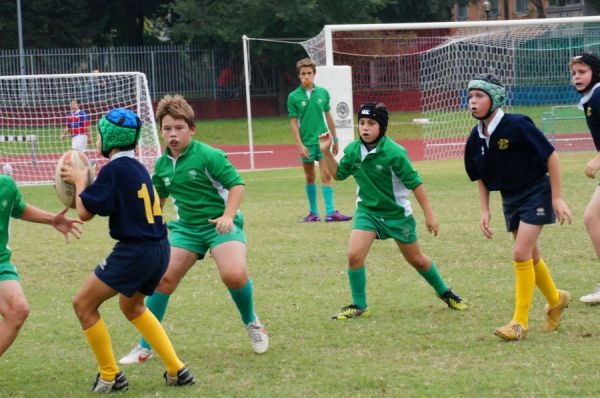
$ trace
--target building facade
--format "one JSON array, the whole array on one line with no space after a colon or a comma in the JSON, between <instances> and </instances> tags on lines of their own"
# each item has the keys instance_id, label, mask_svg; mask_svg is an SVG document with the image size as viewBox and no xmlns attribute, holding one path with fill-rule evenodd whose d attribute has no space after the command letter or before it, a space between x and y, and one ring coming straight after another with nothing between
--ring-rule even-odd
<instances>
[{"instance_id":1,"label":"building facade","mask_svg":"<svg viewBox=\"0 0 600 398\"><path fill-rule=\"evenodd\" d=\"M474 1L457 2L454 11L453 20L458 21L489 20L523 19L536 18L550 18L583 16L598 15L597 10L587 0L482 0Z\"/></svg>"}]
</instances>

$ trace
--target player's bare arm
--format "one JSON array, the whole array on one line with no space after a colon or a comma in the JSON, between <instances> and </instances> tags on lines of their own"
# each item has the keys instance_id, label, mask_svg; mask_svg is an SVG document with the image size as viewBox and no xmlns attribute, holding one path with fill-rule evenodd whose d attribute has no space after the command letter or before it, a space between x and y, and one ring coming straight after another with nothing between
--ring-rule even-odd
<instances>
[{"instance_id":1,"label":"player's bare arm","mask_svg":"<svg viewBox=\"0 0 600 398\"><path fill-rule=\"evenodd\" d=\"M584 171L586 176L592 179L594 179L597 172L600 168L600 153L598 153L595 157L588 162L586 166Z\"/></svg>"},{"instance_id":2,"label":"player's bare arm","mask_svg":"<svg viewBox=\"0 0 600 398\"><path fill-rule=\"evenodd\" d=\"M332 137L330 133L324 133L319 136L319 143L321 151L323 154L323 158L330 174L335 180L339 180L337 176L338 163L331 151L332 141Z\"/></svg>"},{"instance_id":3,"label":"player's bare arm","mask_svg":"<svg viewBox=\"0 0 600 398\"><path fill-rule=\"evenodd\" d=\"M88 166L83 169L75 168L70 161L66 161L61 169L61 177L65 181L74 184L76 189L75 200L75 207L81 220L83 221L87 221L93 218L94 214L89 212L84 206L80 197L80 193L86 188L87 177L89 170Z\"/></svg>"},{"instance_id":4,"label":"player's bare arm","mask_svg":"<svg viewBox=\"0 0 600 398\"><path fill-rule=\"evenodd\" d=\"M560 173L560 165L558 156L556 152L553 152L549 157L547 162L548 172L550 179L552 194L552 206L558 221L562 225L566 220L570 225L572 222L572 215L568 206L562 197Z\"/></svg>"},{"instance_id":5,"label":"player's bare arm","mask_svg":"<svg viewBox=\"0 0 600 398\"><path fill-rule=\"evenodd\" d=\"M63 234L67 243L69 242L69 238L68 234L71 233L75 238L79 239L81 232L78 224L82 224L82 221L64 216L69 208L65 208L56 214L53 214L28 204L20 217L22 220L37 223L52 225L55 229Z\"/></svg>"},{"instance_id":6,"label":"player's bare arm","mask_svg":"<svg viewBox=\"0 0 600 398\"><path fill-rule=\"evenodd\" d=\"M338 156L337 155L339 151L339 146L337 134L334 122L330 112L325 112L326 121L331 135L332 135L333 144L331 149L334 156Z\"/></svg>"},{"instance_id":7,"label":"player's bare arm","mask_svg":"<svg viewBox=\"0 0 600 398\"><path fill-rule=\"evenodd\" d=\"M490 228L490 220L491 218L489 210L489 192L485 186L482 180L477 180L478 186L480 202L481 213L480 224L480 228L485 237L489 239L493 239L493 233Z\"/></svg>"},{"instance_id":8,"label":"player's bare arm","mask_svg":"<svg viewBox=\"0 0 600 398\"><path fill-rule=\"evenodd\" d=\"M309 158L309 154L307 149L304 145L301 139L300 134L298 119L296 118L291 118L290 121L290 125L295 142L300 156L307 159Z\"/></svg>"},{"instance_id":9,"label":"player's bare arm","mask_svg":"<svg viewBox=\"0 0 600 398\"><path fill-rule=\"evenodd\" d=\"M413 189L413 193L423 211L425 219L425 223L428 230L433 236L437 236L439 231L439 225L433 213L429 204L428 198L423 184L421 184Z\"/></svg>"},{"instance_id":10,"label":"player's bare arm","mask_svg":"<svg viewBox=\"0 0 600 398\"><path fill-rule=\"evenodd\" d=\"M230 189L227 202L222 216L215 219L208 220L210 223L215 225L218 233L222 234L226 234L231 232L233 228L233 220L239 209L245 192L245 185L236 185Z\"/></svg>"}]
</instances>

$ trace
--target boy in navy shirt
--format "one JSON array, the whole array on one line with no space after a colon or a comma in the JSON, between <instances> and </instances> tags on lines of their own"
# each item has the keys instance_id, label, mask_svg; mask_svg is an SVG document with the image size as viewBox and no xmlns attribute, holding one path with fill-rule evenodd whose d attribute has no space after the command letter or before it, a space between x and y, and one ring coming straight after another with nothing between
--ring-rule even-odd
<instances>
[{"instance_id":1,"label":"boy in navy shirt","mask_svg":"<svg viewBox=\"0 0 600 398\"><path fill-rule=\"evenodd\" d=\"M73 300L74 309L98 364L99 373L91 390L98 393L127 390L128 382L118 367L114 356L108 331L98 311L100 304L118 294L120 307L124 315L151 344L159 354L167 369L164 375L167 386L180 386L194 383L194 378L177 356L169 339L160 323L144 305L145 296L152 295L167 267L170 255L170 249L166 236L159 199L147 170L134 157L134 149L140 139L141 121L133 112L125 109L113 109L100 120L98 139L96 145L98 153L111 160L101 170L95 182L86 188L86 170L82 171L67 163L60 174L64 180L76 184L76 209L82 221L87 221L95 215L108 216L110 236L118 241L109 256L98 265Z\"/></svg>"},{"instance_id":2,"label":"boy in navy shirt","mask_svg":"<svg viewBox=\"0 0 600 398\"><path fill-rule=\"evenodd\" d=\"M586 121L594 142L596 150L600 152L600 89L600 59L591 53L584 53L573 58L569 65L572 75L572 82L575 88L582 96L578 107L585 112ZM584 222L598 258L600 259L600 187L597 186L594 193L587 206L584 213ZM588 162L584 171L587 177L594 179L600 167L600 153L597 154ZM600 304L600 283L591 293L581 297L580 301L589 304Z\"/></svg>"},{"instance_id":3,"label":"boy in navy shirt","mask_svg":"<svg viewBox=\"0 0 600 398\"><path fill-rule=\"evenodd\" d=\"M560 170L558 157L553 147L527 115L505 114L501 109L506 97L505 89L497 77L491 74L477 75L468 83L469 111L479 122L473 129L466 144L464 158L466 171L470 179L478 182L481 210L480 227L485 237L492 240L493 234L490 228L489 191L500 191L507 230L514 235L513 262L516 275L516 299L514 316L508 324L495 330L496 335L507 341L524 339L528 329L528 317L535 286L539 288L548 302L544 309L546 319L544 330L549 332L557 329L563 312L570 302L570 293L556 288L547 266L541 257L538 240L544 225L554 223L557 217L561 224L566 220L571 223L571 212L561 196Z\"/></svg>"}]
</instances>

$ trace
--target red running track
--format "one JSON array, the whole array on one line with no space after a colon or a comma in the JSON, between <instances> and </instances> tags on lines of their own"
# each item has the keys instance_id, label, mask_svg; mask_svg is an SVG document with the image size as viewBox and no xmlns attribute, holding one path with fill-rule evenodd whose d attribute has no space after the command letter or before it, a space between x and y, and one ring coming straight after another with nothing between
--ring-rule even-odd
<instances>
[{"instance_id":1,"label":"red running track","mask_svg":"<svg viewBox=\"0 0 600 398\"><path fill-rule=\"evenodd\" d=\"M54 169L60 154L38 155L38 164L33 164L29 161L27 156L21 156L17 160L13 155L0 155L0 167L6 163L12 163L13 171L13 176L18 183L43 183L54 178ZM292 144L286 145L255 145L254 151L255 155L254 169L268 169L300 167L296 146ZM593 151L594 147L590 134L586 133L579 134L558 135L549 139L559 152ZM228 154L228 158L238 170L250 170L250 158L247 145L213 145L223 150ZM420 161L425 160L425 143L422 139L398 140L398 143L407 150L412 161ZM462 153L465 138L445 138L434 145L448 145L459 157ZM97 158L95 160L98 166L102 165L106 160Z\"/></svg>"},{"instance_id":2,"label":"red running track","mask_svg":"<svg viewBox=\"0 0 600 398\"><path fill-rule=\"evenodd\" d=\"M300 167L297 150L295 145L291 144L289 145L255 145L254 149L255 155L254 169L262 169ZM594 147L593 142L589 133L581 133L579 134L557 135L549 138L552 143L559 152L593 151ZM250 158L247 145L213 145L223 150L228 154L228 158L238 170L250 170ZM425 142L421 139L397 140L397 142L407 150L412 161L420 161L425 160ZM451 147L455 150L458 145L461 150L457 152L462 154L462 148L467 138L461 138L451 139L444 139L443 145L447 145Z\"/></svg>"}]
</instances>

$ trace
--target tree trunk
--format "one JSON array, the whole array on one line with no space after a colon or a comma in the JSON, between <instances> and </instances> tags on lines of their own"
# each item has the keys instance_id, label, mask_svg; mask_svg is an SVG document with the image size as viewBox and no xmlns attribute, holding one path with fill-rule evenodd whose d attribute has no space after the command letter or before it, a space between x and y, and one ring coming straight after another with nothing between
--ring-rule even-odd
<instances>
[{"instance_id":1,"label":"tree trunk","mask_svg":"<svg viewBox=\"0 0 600 398\"><path fill-rule=\"evenodd\" d=\"M543 0L531 0L531 3L533 3L536 9L538 16L538 18L546 18L543 2Z\"/></svg>"}]
</instances>

